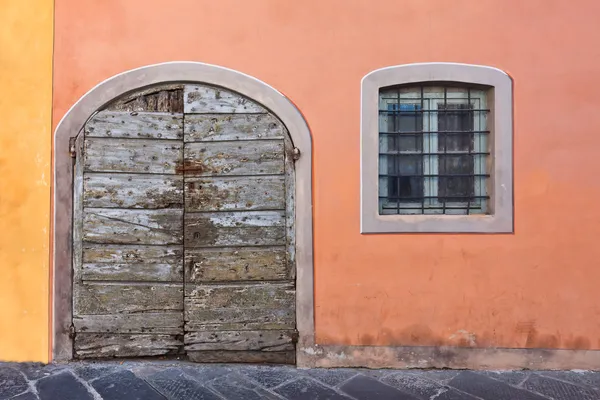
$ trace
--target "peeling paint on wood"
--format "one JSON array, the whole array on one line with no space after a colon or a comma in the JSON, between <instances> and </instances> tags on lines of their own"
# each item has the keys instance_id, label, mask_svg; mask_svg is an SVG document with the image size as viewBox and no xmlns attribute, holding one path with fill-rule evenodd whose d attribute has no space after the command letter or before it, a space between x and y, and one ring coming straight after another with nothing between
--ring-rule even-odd
<instances>
[{"instance_id":1,"label":"peeling paint on wood","mask_svg":"<svg viewBox=\"0 0 600 400\"><path fill-rule=\"evenodd\" d=\"M295 329L295 311L291 302L286 306L278 307L264 307L260 309L256 308L238 309L231 308L210 310L199 309L185 310L185 332L193 331L256 330Z\"/></svg>"},{"instance_id":2,"label":"peeling paint on wood","mask_svg":"<svg viewBox=\"0 0 600 400\"><path fill-rule=\"evenodd\" d=\"M168 282L181 282L183 275L183 268L179 265L153 263L155 264L141 263L84 263L82 270L82 279L91 281L96 280L127 281L145 281Z\"/></svg>"},{"instance_id":3,"label":"peeling paint on wood","mask_svg":"<svg viewBox=\"0 0 600 400\"><path fill-rule=\"evenodd\" d=\"M182 220L183 210L172 209L149 210L88 208L84 213L83 240L89 242L112 244L182 244Z\"/></svg>"},{"instance_id":4,"label":"peeling paint on wood","mask_svg":"<svg viewBox=\"0 0 600 400\"><path fill-rule=\"evenodd\" d=\"M266 113L267 111L261 106L251 100L240 95L220 88L200 85L185 85L184 92L184 113Z\"/></svg>"},{"instance_id":5,"label":"peeling paint on wood","mask_svg":"<svg viewBox=\"0 0 600 400\"><path fill-rule=\"evenodd\" d=\"M85 130L86 137L122 138L141 139L181 139L183 136L183 114L179 113L119 112L121 111L101 111L95 115L86 123Z\"/></svg>"},{"instance_id":6,"label":"peeling paint on wood","mask_svg":"<svg viewBox=\"0 0 600 400\"><path fill-rule=\"evenodd\" d=\"M246 351L244 350L269 352L278 351L288 351L294 349L293 336L294 338L294 331L288 331L269 330L265 331L235 331L213 332L206 331L202 332L194 332L186 333L184 337L185 351L208 351L215 350Z\"/></svg>"},{"instance_id":7,"label":"peeling paint on wood","mask_svg":"<svg viewBox=\"0 0 600 400\"><path fill-rule=\"evenodd\" d=\"M186 117L184 131L184 142L192 142L233 140L284 139L284 128L282 123L275 117L269 114L188 114Z\"/></svg>"},{"instance_id":8,"label":"peeling paint on wood","mask_svg":"<svg viewBox=\"0 0 600 400\"><path fill-rule=\"evenodd\" d=\"M83 263L147 263L152 264L156 263L163 264L172 264L181 263L183 256L183 246L153 246L131 245L111 245L89 244L84 244L83 249Z\"/></svg>"},{"instance_id":9,"label":"peeling paint on wood","mask_svg":"<svg viewBox=\"0 0 600 400\"><path fill-rule=\"evenodd\" d=\"M285 247L240 247L242 248L187 249L185 253L185 276L186 282L194 283L226 281L241 281L282 280L288 278L288 269L286 263Z\"/></svg>"},{"instance_id":10,"label":"peeling paint on wood","mask_svg":"<svg viewBox=\"0 0 600 400\"><path fill-rule=\"evenodd\" d=\"M188 175L199 175L203 176L218 175L263 175L267 174L274 175L284 173L284 146L282 140L265 140L259 141L204 142L189 143L185 145L184 154L184 163L181 169Z\"/></svg>"},{"instance_id":11,"label":"peeling paint on wood","mask_svg":"<svg viewBox=\"0 0 600 400\"><path fill-rule=\"evenodd\" d=\"M253 285L249 284L215 285L196 285L188 284L185 288L185 307L184 314L186 332L193 331L215 330L219 331L238 330L254 330L293 329L295 324L295 291L292 283L265 283Z\"/></svg>"},{"instance_id":12,"label":"peeling paint on wood","mask_svg":"<svg viewBox=\"0 0 600 400\"><path fill-rule=\"evenodd\" d=\"M282 174L278 176L246 177L212 177L200 178L186 177L185 200L185 208L187 212L206 211L251 210L285 210L285 178Z\"/></svg>"},{"instance_id":13,"label":"peeling paint on wood","mask_svg":"<svg viewBox=\"0 0 600 400\"><path fill-rule=\"evenodd\" d=\"M194 302L190 304L193 308L204 309L220 309L228 307L236 307L245 308L278 305L287 305L294 295L294 288L292 283L263 283L257 284L215 285L187 285L185 294Z\"/></svg>"},{"instance_id":14,"label":"peeling paint on wood","mask_svg":"<svg viewBox=\"0 0 600 400\"><path fill-rule=\"evenodd\" d=\"M296 189L295 174L295 162L294 147L289 137L286 133L285 140L285 188L286 226L287 264L290 266L289 271L289 279L294 280L296 279L296 269L295 256L296 252L295 215L295 193Z\"/></svg>"},{"instance_id":15,"label":"peeling paint on wood","mask_svg":"<svg viewBox=\"0 0 600 400\"><path fill-rule=\"evenodd\" d=\"M285 211L250 211L244 212L196 213L185 213L185 223L184 242L186 247L235 246L263 246L284 245L286 240L285 223Z\"/></svg>"},{"instance_id":16,"label":"peeling paint on wood","mask_svg":"<svg viewBox=\"0 0 600 400\"><path fill-rule=\"evenodd\" d=\"M86 280L144 281L181 282L183 274L183 246L137 246L85 244L83 250L83 257L82 278Z\"/></svg>"},{"instance_id":17,"label":"peeling paint on wood","mask_svg":"<svg viewBox=\"0 0 600 400\"><path fill-rule=\"evenodd\" d=\"M101 315L83 315L74 317L73 321L76 332L93 333L122 333L126 334L139 333L182 334L183 330L183 316L181 312L162 312L158 313L145 313L123 314Z\"/></svg>"},{"instance_id":18,"label":"peeling paint on wood","mask_svg":"<svg viewBox=\"0 0 600 400\"><path fill-rule=\"evenodd\" d=\"M107 283L85 283L74 287L74 303L75 315L94 314L109 314L166 311L181 311L183 307L183 284L129 284Z\"/></svg>"},{"instance_id":19,"label":"peeling paint on wood","mask_svg":"<svg viewBox=\"0 0 600 400\"><path fill-rule=\"evenodd\" d=\"M176 175L119 174L103 173L86 173L84 179L84 186L83 199L85 207L132 208L143 208L147 209L164 208L183 208L183 177Z\"/></svg>"},{"instance_id":20,"label":"peeling paint on wood","mask_svg":"<svg viewBox=\"0 0 600 400\"><path fill-rule=\"evenodd\" d=\"M82 195L84 186L83 179L84 175L83 170L83 156L84 134L80 131L75 141L76 156L73 171L73 223L72 228L73 250L72 256L73 278L74 285L81 281L82 259L83 218L83 210Z\"/></svg>"},{"instance_id":21,"label":"peeling paint on wood","mask_svg":"<svg viewBox=\"0 0 600 400\"><path fill-rule=\"evenodd\" d=\"M136 173L177 174L177 167L182 164L183 144L178 141L172 141L141 139L137 140L129 139L86 138L84 147L85 155L84 167L86 172L113 172Z\"/></svg>"},{"instance_id":22,"label":"peeling paint on wood","mask_svg":"<svg viewBox=\"0 0 600 400\"><path fill-rule=\"evenodd\" d=\"M81 359L88 358L127 357L150 356L155 356L173 354L178 354L183 344L180 335L146 334L134 334L130 335L114 334L79 333L75 336L74 347L76 357Z\"/></svg>"},{"instance_id":23,"label":"peeling paint on wood","mask_svg":"<svg viewBox=\"0 0 600 400\"><path fill-rule=\"evenodd\" d=\"M115 111L135 111L162 112L179 113L183 112L183 84L164 84L162 85L148 87L123 96L110 103L105 109Z\"/></svg>"},{"instance_id":24,"label":"peeling paint on wood","mask_svg":"<svg viewBox=\"0 0 600 400\"><path fill-rule=\"evenodd\" d=\"M243 351L188 351L187 355L190 361L201 363L261 363L284 364L295 364L295 351L279 352Z\"/></svg>"}]
</instances>

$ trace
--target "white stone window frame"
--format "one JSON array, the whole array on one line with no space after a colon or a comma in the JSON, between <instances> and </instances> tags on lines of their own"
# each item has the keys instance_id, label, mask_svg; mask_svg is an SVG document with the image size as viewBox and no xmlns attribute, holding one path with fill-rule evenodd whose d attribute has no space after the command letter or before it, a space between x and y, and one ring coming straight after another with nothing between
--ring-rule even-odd
<instances>
[{"instance_id":1,"label":"white stone window frame","mask_svg":"<svg viewBox=\"0 0 600 400\"><path fill-rule=\"evenodd\" d=\"M513 109L512 80L508 74L496 68L486 66L452 63L418 63L387 67L370 72L362 79L361 88L361 233L513 233ZM381 89L392 86L413 84L426 85L453 83L468 85L479 85L487 87L486 100L489 111L487 122L490 132L487 146L490 154L486 163L490 176L487 182L487 193L490 197L486 205L487 214L454 215L425 214L415 215L401 214L379 215L379 94Z\"/></svg>"}]
</instances>

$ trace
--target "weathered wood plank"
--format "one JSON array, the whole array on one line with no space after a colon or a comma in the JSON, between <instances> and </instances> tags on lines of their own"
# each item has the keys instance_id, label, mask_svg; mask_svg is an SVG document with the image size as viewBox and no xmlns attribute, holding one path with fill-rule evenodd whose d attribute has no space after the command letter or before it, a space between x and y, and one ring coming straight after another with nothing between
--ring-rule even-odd
<instances>
[{"instance_id":1,"label":"weathered wood plank","mask_svg":"<svg viewBox=\"0 0 600 400\"><path fill-rule=\"evenodd\" d=\"M154 246L132 245L112 245L84 244L83 249L83 263L137 263L160 264L181 264L183 257L183 246Z\"/></svg>"},{"instance_id":2,"label":"weathered wood plank","mask_svg":"<svg viewBox=\"0 0 600 400\"><path fill-rule=\"evenodd\" d=\"M185 306L184 315L186 332L213 330L217 331L295 329L295 291L292 283L264 283L251 285L198 285L188 284L185 288Z\"/></svg>"},{"instance_id":3,"label":"weathered wood plank","mask_svg":"<svg viewBox=\"0 0 600 400\"><path fill-rule=\"evenodd\" d=\"M83 241L110 244L134 244L151 245L182 244L182 220L183 210L177 209L144 210L138 209L116 209L86 208L84 212Z\"/></svg>"},{"instance_id":4,"label":"weathered wood plank","mask_svg":"<svg viewBox=\"0 0 600 400\"><path fill-rule=\"evenodd\" d=\"M285 223L285 211L249 211L247 212L194 213L185 213L184 242L186 247L236 246L265 246L284 245L286 240Z\"/></svg>"},{"instance_id":5,"label":"weathered wood plank","mask_svg":"<svg viewBox=\"0 0 600 400\"><path fill-rule=\"evenodd\" d=\"M183 284L129 284L107 283L87 283L74 287L74 315L131 313L165 311L181 311L183 307Z\"/></svg>"},{"instance_id":6,"label":"weathered wood plank","mask_svg":"<svg viewBox=\"0 0 600 400\"><path fill-rule=\"evenodd\" d=\"M148 334L130 334L132 335L115 334L77 333L75 337L74 344L75 356L80 359L91 358L126 357L153 356L177 354L181 349L183 344L180 335Z\"/></svg>"},{"instance_id":7,"label":"weathered wood plank","mask_svg":"<svg viewBox=\"0 0 600 400\"><path fill-rule=\"evenodd\" d=\"M267 111L261 106L249 99L235 93L219 88L202 85L195 85L185 85L184 90L184 113L266 113Z\"/></svg>"},{"instance_id":8,"label":"weathered wood plank","mask_svg":"<svg viewBox=\"0 0 600 400\"><path fill-rule=\"evenodd\" d=\"M183 208L183 177L179 175L120 174L102 173L86 173L84 179L84 190L83 195L85 207L126 208L143 208L147 209L162 208Z\"/></svg>"},{"instance_id":9,"label":"weathered wood plank","mask_svg":"<svg viewBox=\"0 0 600 400\"><path fill-rule=\"evenodd\" d=\"M145 313L123 314L101 315L81 315L73 318L73 322L76 332L95 333L122 333L126 334L141 333L177 334L181 335L183 331L183 316L182 312L163 312L161 313Z\"/></svg>"},{"instance_id":10,"label":"weathered wood plank","mask_svg":"<svg viewBox=\"0 0 600 400\"><path fill-rule=\"evenodd\" d=\"M168 264L128 263L84 263L82 270L82 279L91 281L98 280L125 281L172 282L181 282L183 278L183 268L179 265Z\"/></svg>"},{"instance_id":11,"label":"weathered wood plank","mask_svg":"<svg viewBox=\"0 0 600 400\"><path fill-rule=\"evenodd\" d=\"M285 196L286 218L286 230L287 260L289 279L296 280L296 268L295 257L296 251L295 247L296 243L295 222L295 198L296 194L294 148L286 129L285 140Z\"/></svg>"},{"instance_id":12,"label":"weathered wood plank","mask_svg":"<svg viewBox=\"0 0 600 400\"><path fill-rule=\"evenodd\" d=\"M231 281L280 280L288 278L288 271L286 263L286 253L284 247L243 247L239 248L221 248L211 249L207 248L197 249L187 249L185 253L185 276L186 282L194 283L224 281Z\"/></svg>"},{"instance_id":13,"label":"weathered wood plank","mask_svg":"<svg viewBox=\"0 0 600 400\"><path fill-rule=\"evenodd\" d=\"M212 285L187 285L185 293L190 301L190 310L197 309L245 308L269 306L275 306L279 307L288 305L293 301L295 294L294 288L292 283L263 283L259 284Z\"/></svg>"},{"instance_id":14,"label":"weathered wood plank","mask_svg":"<svg viewBox=\"0 0 600 400\"><path fill-rule=\"evenodd\" d=\"M121 111L138 111L179 113L183 113L183 84L163 84L155 86L149 87L129 93L110 103L104 110Z\"/></svg>"},{"instance_id":15,"label":"weathered wood plank","mask_svg":"<svg viewBox=\"0 0 600 400\"><path fill-rule=\"evenodd\" d=\"M235 140L284 139L284 126L277 118L270 114L188 114L186 118L184 129L184 142L191 142Z\"/></svg>"},{"instance_id":16,"label":"weathered wood plank","mask_svg":"<svg viewBox=\"0 0 600 400\"><path fill-rule=\"evenodd\" d=\"M221 175L274 175L284 173L284 148L282 140L266 140L262 141L203 142L189 143L185 145L184 153L183 170L186 175L198 175L202 176Z\"/></svg>"},{"instance_id":17,"label":"weathered wood plank","mask_svg":"<svg viewBox=\"0 0 600 400\"><path fill-rule=\"evenodd\" d=\"M121 138L144 139L179 139L183 138L183 114L179 113L165 113L109 111L101 111L95 115L86 123L85 130L86 137L102 137Z\"/></svg>"},{"instance_id":18,"label":"weathered wood plank","mask_svg":"<svg viewBox=\"0 0 600 400\"><path fill-rule=\"evenodd\" d=\"M113 172L136 173L176 174L182 163L183 149L183 143L176 141L141 139L86 138L84 146L85 159L84 164L85 172Z\"/></svg>"},{"instance_id":19,"label":"weathered wood plank","mask_svg":"<svg viewBox=\"0 0 600 400\"><path fill-rule=\"evenodd\" d=\"M84 178L83 165L83 155L84 135L81 131L75 139L76 156L73 171L73 224L72 229L73 251L72 255L73 275L73 285L77 285L81 281L82 263L82 248L83 226L83 212L84 208L83 203Z\"/></svg>"},{"instance_id":20,"label":"weathered wood plank","mask_svg":"<svg viewBox=\"0 0 600 400\"><path fill-rule=\"evenodd\" d=\"M83 251L83 266L82 275L85 280L145 281L181 282L183 278L183 246L140 246L85 244Z\"/></svg>"},{"instance_id":21,"label":"weathered wood plank","mask_svg":"<svg viewBox=\"0 0 600 400\"><path fill-rule=\"evenodd\" d=\"M285 331L279 330L266 330L264 331L234 331L214 332L206 331L186 333L184 337L184 347L186 351L213 351L218 350L241 351L266 351L266 352L294 350L294 343L295 331L289 330Z\"/></svg>"},{"instance_id":22,"label":"weathered wood plank","mask_svg":"<svg viewBox=\"0 0 600 400\"><path fill-rule=\"evenodd\" d=\"M280 308L264 308L260 309L256 308L236 309L231 308L210 310L201 309L185 311L185 331L212 331L235 330L264 330L291 329L295 328L295 312L293 307L282 307Z\"/></svg>"},{"instance_id":23,"label":"weathered wood plank","mask_svg":"<svg viewBox=\"0 0 600 400\"><path fill-rule=\"evenodd\" d=\"M201 363L252 363L259 364L263 363L272 364L295 364L295 351L277 352L245 351L186 351L189 361Z\"/></svg>"},{"instance_id":24,"label":"weathered wood plank","mask_svg":"<svg viewBox=\"0 0 600 400\"><path fill-rule=\"evenodd\" d=\"M186 212L203 211L252 210L268 210L285 209L285 177L281 175L275 176L243 177L186 177L185 184L185 206Z\"/></svg>"}]
</instances>

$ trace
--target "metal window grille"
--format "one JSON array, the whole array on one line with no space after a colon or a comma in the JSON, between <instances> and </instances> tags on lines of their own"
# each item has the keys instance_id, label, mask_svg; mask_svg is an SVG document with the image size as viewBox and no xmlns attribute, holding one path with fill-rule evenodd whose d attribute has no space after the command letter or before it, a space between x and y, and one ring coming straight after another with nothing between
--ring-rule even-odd
<instances>
[{"instance_id":1,"label":"metal window grille","mask_svg":"<svg viewBox=\"0 0 600 400\"><path fill-rule=\"evenodd\" d=\"M486 89L448 85L447 86L403 86L381 89L379 99L379 214L487 214L489 195L487 187L489 179L488 161L490 154L488 145L487 114Z\"/></svg>"}]
</instances>

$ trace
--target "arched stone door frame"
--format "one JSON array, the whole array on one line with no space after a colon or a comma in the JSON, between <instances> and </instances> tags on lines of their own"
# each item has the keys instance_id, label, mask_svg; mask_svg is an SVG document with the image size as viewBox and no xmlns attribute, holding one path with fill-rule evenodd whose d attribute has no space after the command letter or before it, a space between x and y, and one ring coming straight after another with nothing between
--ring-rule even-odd
<instances>
[{"instance_id":1,"label":"arched stone door frame","mask_svg":"<svg viewBox=\"0 0 600 400\"><path fill-rule=\"evenodd\" d=\"M228 68L197 62L168 62L143 67L127 71L107 79L94 87L78 100L64 116L55 130L53 153L53 176L52 287L52 357L54 361L72 359L72 335L70 328L72 321L72 250L73 166L71 151L72 142L92 115L112 100L129 92L148 86L170 82L202 83L221 87L241 94L263 105L279 118L287 128L295 148L299 149L300 156L295 165L295 186L296 278L296 315L299 338L297 349L297 365L304 365L301 349L314 346L313 236L312 229L312 142L310 130L301 113L288 98L268 84L250 76Z\"/></svg>"}]
</instances>

